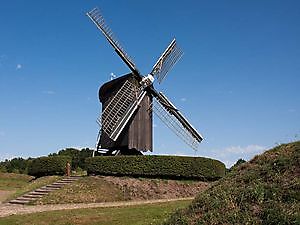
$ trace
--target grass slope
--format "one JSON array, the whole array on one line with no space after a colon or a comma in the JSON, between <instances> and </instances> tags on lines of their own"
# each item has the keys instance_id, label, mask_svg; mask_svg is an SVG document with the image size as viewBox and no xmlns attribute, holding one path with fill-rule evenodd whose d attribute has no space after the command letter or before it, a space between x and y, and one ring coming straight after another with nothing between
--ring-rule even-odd
<instances>
[{"instance_id":1,"label":"grass slope","mask_svg":"<svg viewBox=\"0 0 300 225\"><path fill-rule=\"evenodd\" d=\"M15 190L23 187L27 185L34 177L23 174L7 173L0 173L0 190Z\"/></svg>"},{"instance_id":2,"label":"grass slope","mask_svg":"<svg viewBox=\"0 0 300 225\"><path fill-rule=\"evenodd\" d=\"M10 173L1 173L0 171L0 203L5 201L11 196L19 189L23 188L35 177L27 176L29 175Z\"/></svg>"},{"instance_id":3,"label":"grass slope","mask_svg":"<svg viewBox=\"0 0 300 225\"><path fill-rule=\"evenodd\" d=\"M300 224L300 142L293 142L295 143L284 144L268 151L261 155L254 157L250 162L242 164L236 168L224 178L220 180L210 188L197 196L193 202L187 208L175 212L164 225L187 224L273 224Z\"/></svg>"},{"instance_id":4,"label":"grass slope","mask_svg":"<svg viewBox=\"0 0 300 225\"><path fill-rule=\"evenodd\" d=\"M70 203L83 203L102 202L106 202L121 201L126 200L122 191L112 184L104 181L103 179L95 177L83 177L75 182L69 185L67 185L61 189L57 191L52 192L45 196L37 202L35 203L40 204L49 204Z\"/></svg>"},{"instance_id":5,"label":"grass slope","mask_svg":"<svg viewBox=\"0 0 300 225\"><path fill-rule=\"evenodd\" d=\"M193 197L198 193L208 188L209 183L189 180L173 180L157 179L139 178L103 176L86 176L69 185L65 186L61 189L50 193L39 200L34 204L51 204L74 203L108 202L133 200L158 199L166 199L184 197Z\"/></svg>"},{"instance_id":6,"label":"grass slope","mask_svg":"<svg viewBox=\"0 0 300 225\"><path fill-rule=\"evenodd\" d=\"M84 209L68 210L54 211L21 215L16 215L3 218L0 218L0 225L15 225L19 224L26 225L70 225L72 224L83 225L135 225L158 224L163 222L164 218L168 217L172 211L187 206L191 201L177 201L175 202L163 203L144 205L126 207L104 208Z\"/></svg>"},{"instance_id":7,"label":"grass slope","mask_svg":"<svg viewBox=\"0 0 300 225\"><path fill-rule=\"evenodd\" d=\"M49 176L43 177L36 179L34 179L34 177L22 174L6 173L0 173L0 200L3 201L8 201L35 189L52 183L60 179L62 178L58 176ZM5 196L1 196L1 194L5 193L6 192Z\"/></svg>"}]
</instances>

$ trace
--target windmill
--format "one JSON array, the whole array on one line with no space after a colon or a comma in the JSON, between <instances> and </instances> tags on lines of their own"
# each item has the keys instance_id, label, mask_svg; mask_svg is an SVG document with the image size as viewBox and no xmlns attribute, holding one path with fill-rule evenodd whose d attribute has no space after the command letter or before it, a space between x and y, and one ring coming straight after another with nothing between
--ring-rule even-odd
<instances>
[{"instance_id":1,"label":"windmill","mask_svg":"<svg viewBox=\"0 0 300 225\"><path fill-rule=\"evenodd\" d=\"M153 85L154 80L157 79L159 84L163 81L169 71L182 56L182 51L178 46L175 39L173 40L155 63L151 72L145 76L140 73L136 66L121 46L110 29L105 22L98 8L94 8L86 14L101 32L116 52L131 71L130 73L105 83L99 90L99 98L102 105L102 112L97 121L100 126L100 130L98 136L96 146L97 151L104 155L129 154L141 154L141 151L152 151L152 113L156 114L172 131L190 146L196 149L198 145L203 139L201 135L197 131L163 93L156 91Z\"/></svg>"}]
</instances>

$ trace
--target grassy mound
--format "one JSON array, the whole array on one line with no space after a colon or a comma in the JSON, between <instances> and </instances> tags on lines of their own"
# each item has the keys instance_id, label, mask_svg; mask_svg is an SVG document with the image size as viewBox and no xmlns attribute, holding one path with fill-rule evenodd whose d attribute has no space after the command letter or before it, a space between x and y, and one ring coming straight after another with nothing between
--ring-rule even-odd
<instances>
[{"instance_id":1,"label":"grassy mound","mask_svg":"<svg viewBox=\"0 0 300 225\"><path fill-rule=\"evenodd\" d=\"M65 186L59 190L50 193L33 204L55 204L78 203L97 203L104 202L148 200L155 199L171 199L189 197L193 197L198 193L205 190L209 187L210 183L206 182L186 180L174 180L156 179L140 178L120 177L104 176L106 177L98 176L87 176L79 179L71 184Z\"/></svg>"},{"instance_id":2,"label":"grassy mound","mask_svg":"<svg viewBox=\"0 0 300 225\"><path fill-rule=\"evenodd\" d=\"M40 178L34 179L34 177L27 175L23 174L7 173L0 173L0 202L4 201L6 202L10 200L20 196L35 189L52 183L56 181L62 177L56 176L48 176Z\"/></svg>"},{"instance_id":3,"label":"grassy mound","mask_svg":"<svg viewBox=\"0 0 300 225\"><path fill-rule=\"evenodd\" d=\"M18 190L23 188L27 186L34 177L23 174L9 173L4 173L0 172L0 203L5 201L13 195Z\"/></svg>"},{"instance_id":4,"label":"grassy mound","mask_svg":"<svg viewBox=\"0 0 300 225\"><path fill-rule=\"evenodd\" d=\"M103 179L96 177L84 177L71 184L65 186L61 189L57 191L52 192L45 196L41 199L36 202L36 204L52 204L73 203L86 203L103 202L107 202L120 201L124 200L122 191L112 184L107 182Z\"/></svg>"},{"instance_id":5,"label":"grassy mound","mask_svg":"<svg viewBox=\"0 0 300 225\"><path fill-rule=\"evenodd\" d=\"M0 190L13 190L21 188L27 185L30 181L34 179L34 177L23 174L7 173L1 173L0 171Z\"/></svg>"},{"instance_id":6,"label":"grassy mound","mask_svg":"<svg viewBox=\"0 0 300 225\"><path fill-rule=\"evenodd\" d=\"M165 224L257 224L300 224L300 142L293 142L295 143L286 144L276 147L259 156L254 157L250 162L242 164L206 191L198 195L189 207L174 213Z\"/></svg>"}]
</instances>

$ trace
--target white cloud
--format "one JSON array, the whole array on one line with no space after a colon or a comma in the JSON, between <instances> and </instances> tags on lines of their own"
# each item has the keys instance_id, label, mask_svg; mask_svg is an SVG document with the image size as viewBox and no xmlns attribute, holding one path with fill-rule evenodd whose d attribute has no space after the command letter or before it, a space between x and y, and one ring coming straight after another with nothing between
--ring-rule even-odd
<instances>
[{"instance_id":1,"label":"white cloud","mask_svg":"<svg viewBox=\"0 0 300 225\"><path fill-rule=\"evenodd\" d=\"M258 145L252 144L253 145L241 146L230 146L223 149L212 150L211 153L208 157L216 158L217 159L221 161L225 164L227 168L229 168L235 164L237 160L241 158L245 160L249 160L255 156L256 155L263 153L266 149L266 147Z\"/></svg>"},{"instance_id":2,"label":"white cloud","mask_svg":"<svg viewBox=\"0 0 300 225\"><path fill-rule=\"evenodd\" d=\"M17 64L16 66L16 70L20 70L22 67L22 65L21 64Z\"/></svg>"},{"instance_id":3,"label":"white cloud","mask_svg":"<svg viewBox=\"0 0 300 225\"><path fill-rule=\"evenodd\" d=\"M180 101L185 102L188 100L184 97L183 96L180 100Z\"/></svg>"},{"instance_id":4,"label":"white cloud","mask_svg":"<svg viewBox=\"0 0 300 225\"><path fill-rule=\"evenodd\" d=\"M249 145L244 147L238 146L232 146L224 149L225 152L236 154L245 154L258 153L265 149L264 147L257 145Z\"/></svg>"},{"instance_id":5,"label":"white cloud","mask_svg":"<svg viewBox=\"0 0 300 225\"><path fill-rule=\"evenodd\" d=\"M50 90L46 90L48 91L43 91L44 94L52 95L56 93L57 92Z\"/></svg>"},{"instance_id":6,"label":"white cloud","mask_svg":"<svg viewBox=\"0 0 300 225\"><path fill-rule=\"evenodd\" d=\"M197 150L195 150L192 152L193 151L187 152L178 151L173 155L180 156L184 156L193 157L197 157Z\"/></svg>"},{"instance_id":7,"label":"white cloud","mask_svg":"<svg viewBox=\"0 0 300 225\"><path fill-rule=\"evenodd\" d=\"M7 160L5 159L9 160L17 157L17 156L9 154L10 153L1 153L0 158L0 162L3 161Z\"/></svg>"}]
</instances>

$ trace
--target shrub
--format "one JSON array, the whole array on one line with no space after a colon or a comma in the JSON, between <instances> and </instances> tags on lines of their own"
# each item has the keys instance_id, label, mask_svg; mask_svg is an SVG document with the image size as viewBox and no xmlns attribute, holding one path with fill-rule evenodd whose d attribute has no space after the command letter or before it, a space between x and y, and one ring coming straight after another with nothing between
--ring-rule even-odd
<instances>
[{"instance_id":1,"label":"shrub","mask_svg":"<svg viewBox=\"0 0 300 225\"><path fill-rule=\"evenodd\" d=\"M157 177L166 178L185 179L212 180L215 180L225 175L225 165L219 161L207 158L197 157L166 156L96 156L98 157L90 158L92 157L86 159L86 168L88 174L109 175L122 176L149 177Z\"/></svg>"},{"instance_id":2,"label":"shrub","mask_svg":"<svg viewBox=\"0 0 300 225\"><path fill-rule=\"evenodd\" d=\"M43 176L56 175L61 175L65 174L67 162L71 163L71 159L70 157L62 156L54 156L50 157L42 157L34 159L32 161L29 166L28 170L28 174L34 176L39 177Z\"/></svg>"}]
</instances>

